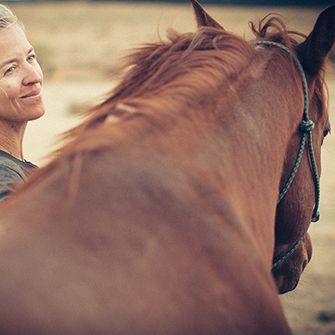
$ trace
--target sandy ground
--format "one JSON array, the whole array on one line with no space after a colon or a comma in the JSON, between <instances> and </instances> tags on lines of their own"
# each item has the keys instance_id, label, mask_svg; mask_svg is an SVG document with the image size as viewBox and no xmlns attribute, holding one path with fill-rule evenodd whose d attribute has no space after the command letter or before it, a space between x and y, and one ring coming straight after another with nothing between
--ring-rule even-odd
<instances>
[{"instance_id":1,"label":"sandy ground","mask_svg":"<svg viewBox=\"0 0 335 335\"><path fill-rule=\"evenodd\" d=\"M44 96L47 112L45 117L31 124L28 129L25 144L26 158L41 164L47 161L46 157L51 150L56 135L80 122L78 115L70 114L73 104L86 103L90 105L99 100L102 94L112 87L116 79L117 59L124 54L126 50L141 43L157 40L158 36L164 37L166 28L172 27L180 31L193 31L195 26L189 5L170 5L92 4L77 2L64 4L16 5L12 7L24 22L28 33L40 56L46 75L44 87ZM334 198L335 188L335 137L330 135L325 142L323 150L323 163L321 205L321 221L311 227L310 231L313 239L314 253L312 261L306 270L298 288L293 292L282 297L284 307L295 335L335 335L335 254L334 250L335 236L334 220L335 216ZM247 21L260 19L267 12L277 12L282 14L291 27L306 33L310 31L319 9L252 8L221 6L207 6L208 10L229 30L241 34L247 34ZM330 111L334 120L335 90L335 76L330 76L328 80L330 95Z\"/></svg>"}]
</instances>

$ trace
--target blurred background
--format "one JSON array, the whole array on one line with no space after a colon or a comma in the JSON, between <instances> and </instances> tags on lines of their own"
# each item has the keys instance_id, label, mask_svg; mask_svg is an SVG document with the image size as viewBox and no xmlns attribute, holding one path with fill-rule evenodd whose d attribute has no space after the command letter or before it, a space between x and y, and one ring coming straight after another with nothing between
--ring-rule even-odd
<instances>
[{"instance_id":1,"label":"blurred background","mask_svg":"<svg viewBox=\"0 0 335 335\"><path fill-rule=\"evenodd\" d=\"M194 31L196 27L191 8L187 1L154 2L124 1L13 1L5 2L24 23L29 40L35 48L45 75L43 94L47 112L43 118L33 122L28 126L24 149L26 158L42 166L48 161L48 156L55 146L55 136L81 122L81 112L101 100L106 92L110 90L118 80L120 59L127 54L127 50L148 42L164 39L166 30L170 28L183 32ZM335 335L335 229L334 225L335 211L334 203L335 185L335 143L334 136L330 136L325 142L323 150L323 166L321 204L321 221L310 228L314 249L313 259L307 268L297 290L282 297L285 310L295 335ZM228 30L246 37L251 36L248 26L248 20L256 22L270 12L281 14L289 28L308 34L311 30L320 11L333 1L324 0L256 1L249 0L227 1L212 0L202 2L206 7L207 11ZM328 67L327 81L329 89L331 119L334 119L334 93L335 85L334 68L335 52L333 52Z\"/></svg>"}]
</instances>

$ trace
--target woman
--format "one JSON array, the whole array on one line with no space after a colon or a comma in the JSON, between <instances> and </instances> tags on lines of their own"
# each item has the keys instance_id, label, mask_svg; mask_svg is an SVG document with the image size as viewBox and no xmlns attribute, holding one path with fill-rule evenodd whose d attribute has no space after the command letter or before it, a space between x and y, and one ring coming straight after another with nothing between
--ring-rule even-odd
<instances>
[{"instance_id":1,"label":"woman","mask_svg":"<svg viewBox=\"0 0 335 335\"><path fill-rule=\"evenodd\" d=\"M37 61L35 51L27 39L23 26L12 12L6 7L0 4L0 201L4 200L13 190L12 185L23 180L26 175L29 174L28 170L36 166L23 159L22 144L27 122L41 117L44 113L44 108L41 96L41 88L43 76L42 71Z\"/></svg>"}]
</instances>

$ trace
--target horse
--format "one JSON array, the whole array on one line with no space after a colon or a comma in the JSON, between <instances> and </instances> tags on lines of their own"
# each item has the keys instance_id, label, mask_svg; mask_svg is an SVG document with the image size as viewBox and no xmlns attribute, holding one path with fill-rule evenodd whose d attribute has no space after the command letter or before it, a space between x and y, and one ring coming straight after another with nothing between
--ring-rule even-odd
<instances>
[{"instance_id":1,"label":"horse","mask_svg":"<svg viewBox=\"0 0 335 335\"><path fill-rule=\"evenodd\" d=\"M311 221L318 219L318 205L321 144L329 129L323 74L325 61L335 39L335 6L325 9L319 16L312 31L306 38L301 34L288 31L281 18L271 15L262 20L258 26L250 24L256 38L248 41L225 30L196 0L191 0L198 28L194 33L169 32L168 40L143 46L132 53L123 78L101 103L91 109L84 122L66 134L67 142L48 165L35 172L23 187L1 207L0 280L0 334L5 335L66 335L219 334L291 334L278 294L293 289L311 256L311 243L307 231Z\"/></svg>"}]
</instances>

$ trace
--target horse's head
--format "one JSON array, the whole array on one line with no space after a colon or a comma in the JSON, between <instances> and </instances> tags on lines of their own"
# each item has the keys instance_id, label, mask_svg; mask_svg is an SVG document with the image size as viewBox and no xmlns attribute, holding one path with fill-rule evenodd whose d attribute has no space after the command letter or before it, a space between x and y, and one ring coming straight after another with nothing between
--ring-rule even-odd
<instances>
[{"instance_id":1,"label":"horse's head","mask_svg":"<svg viewBox=\"0 0 335 335\"><path fill-rule=\"evenodd\" d=\"M317 221L318 193L318 180L321 170L321 145L330 128L326 106L326 98L323 74L323 65L335 39L335 6L331 6L321 13L310 35L301 43L296 42L280 20L268 19L264 26L261 21L258 31L252 23L252 28L258 40L276 42L267 46L273 48L284 47L281 52L289 54L287 58L287 66L292 66L292 76L296 77L296 82L303 97L303 87L300 83L306 79L305 87L307 92L305 95L307 112L303 111L303 105L301 97L293 97L294 114L301 115L300 123L297 124L287 149L283 170L280 190L287 189L287 193L280 192L283 199L278 204L276 214L274 259L273 272L279 292L284 293L295 288L302 272L311 258L312 252L311 241L307 231L312 220ZM196 16L198 26L209 26L219 29L225 29L206 13L196 0L191 0ZM278 31L274 33L266 29L275 27ZM292 183L288 182L294 170ZM301 159L296 157L301 150ZM304 35L297 33L292 33L301 37Z\"/></svg>"},{"instance_id":2,"label":"horse's head","mask_svg":"<svg viewBox=\"0 0 335 335\"><path fill-rule=\"evenodd\" d=\"M285 186L297 164L297 158L299 147L304 150L299 168L289 189L278 205L276 215L276 228L273 272L280 294L295 289L302 272L311 258L312 252L312 246L310 238L307 232L311 221L317 222L318 218L318 206L319 190L318 177L321 171L321 147L324 138L330 130L328 115L326 108L323 75L323 66L325 59L333 44L335 37L335 6L331 6L321 13L312 31L305 41L295 46L293 50L301 64L307 80L309 101L307 101L309 117L313 130L307 126L298 127L289 145L285 161L281 185L281 191ZM304 137L307 144L301 144Z\"/></svg>"}]
</instances>

